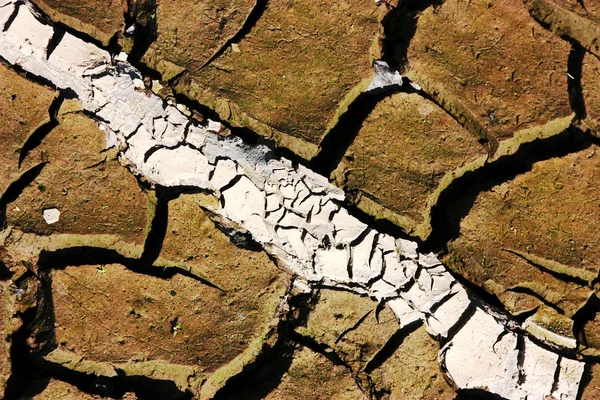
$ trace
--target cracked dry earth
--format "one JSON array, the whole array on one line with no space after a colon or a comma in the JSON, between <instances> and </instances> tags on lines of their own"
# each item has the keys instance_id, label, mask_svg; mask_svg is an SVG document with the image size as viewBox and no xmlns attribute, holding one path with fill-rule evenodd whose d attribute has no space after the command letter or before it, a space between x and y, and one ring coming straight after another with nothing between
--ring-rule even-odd
<instances>
[{"instance_id":1,"label":"cracked dry earth","mask_svg":"<svg viewBox=\"0 0 600 400\"><path fill-rule=\"evenodd\" d=\"M0 391L4 399L263 399L600 399L600 271L600 206L598 178L600 102L600 5L593 0L297 1L0 0L0 284L1 302Z\"/></svg>"}]
</instances>

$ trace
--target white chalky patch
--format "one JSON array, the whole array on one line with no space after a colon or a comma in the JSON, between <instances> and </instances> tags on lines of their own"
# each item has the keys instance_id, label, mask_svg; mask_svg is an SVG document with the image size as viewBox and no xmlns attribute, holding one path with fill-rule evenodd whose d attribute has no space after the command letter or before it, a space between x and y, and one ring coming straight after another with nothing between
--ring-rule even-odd
<instances>
[{"instance_id":1,"label":"white chalky patch","mask_svg":"<svg viewBox=\"0 0 600 400\"><path fill-rule=\"evenodd\" d=\"M372 81L368 87L365 91L366 92L372 91L378 89L384 89L392 87L400 87L403 82L402 76L396 71L392 70L389 66L385 61L378 60L373 63L373 67L375 75Z\"/></svg>"}]
</instances>

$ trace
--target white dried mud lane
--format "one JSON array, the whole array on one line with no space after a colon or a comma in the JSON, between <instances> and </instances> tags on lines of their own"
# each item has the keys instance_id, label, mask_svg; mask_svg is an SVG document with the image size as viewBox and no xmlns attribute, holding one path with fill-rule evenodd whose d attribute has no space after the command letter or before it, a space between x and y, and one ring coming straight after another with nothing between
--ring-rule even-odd
<instances>
[{"instance_id":1,"label":"white dried mud lane","mask_svg":"<svg viewBox=\"0 0 600 400\"><path fill-rule=\"evenodd\" d=\"M433 254L420 254L415 243L378 232L351 215L343 206L344 192L330 184L326 178L280 157L266 146L246 144L238 137L221 137L213 132L219 124L212 122L205 127L190 119L175 106L144 90L141 74L127 62L124 54L113 58L107 52L68 33L48 52L48 45L54 33L53 27L40 21L26 2L0 0L0 55L5 61L47 81L60 89L69 89L75 93L85 110L95 117L107 134L107 142L119 145L121 161L134 173L157 185L169 187L191 187L212 191L220 200L220 207L212 210L217 218L237 231L247 233L285 268L304 278L309 286L315 284L339 287L385 301L403 326L421 318L431 335L444 343L439 356L442 369L458 388L479 388L509 399L576 398L584 368L584 362L561 356L554 350L523 335L521 327L476 301L449 273ZM566 347L572 347L565 338Z\"/></svg>"}]
</instances>

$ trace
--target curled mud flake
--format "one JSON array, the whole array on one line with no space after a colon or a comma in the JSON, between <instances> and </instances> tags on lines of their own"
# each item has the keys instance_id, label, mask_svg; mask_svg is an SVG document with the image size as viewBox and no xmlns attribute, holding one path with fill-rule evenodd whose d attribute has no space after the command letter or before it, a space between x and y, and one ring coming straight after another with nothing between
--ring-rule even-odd
<instances>
[{"instance_id":1,"label":"curled mud flake","mask_svg":"<svg viewBox=\"0 0 600 400\"><path fill-rule=\"evenodd\" d=\"M17 15L7 28L7 34L12 35L17 39L22 41L22 45L21 50L25 55L29 55L35 49L46 50L49 42L53 34L53 28L40 22L33 14L28 6L20 6L18 8ZM3 7L4 9L8 9L8 7Z\"/></svg>"},{"instance_id":2,"label":"curled mud flake","mask_svg":"<svg viewBox=\"0 0 600 400\"><path fill-rule=\"evenodd\" d=\"M376 281L371 286L369 294L372 297L378 300L388 299L389 298L394 299L397 295L396 288L384 280L381 279Z\"/></svg>"},{"instance_id":3,"label":"curled mud flake","mask_svg":"<svg viewBox=\"0 0 600 400\"><path fill-rule=\"evenodd\" d=\"M400 327L401 328L405 327L418 321L422 319L422 315L408 304L407 302L399 298L397 298L392 300L388 301L388 305L398 320Z\"/></svg>"},{"instance_id":4,"label":"curled mud flake","mask_svg":"<svg viewBox=\"0 0 600 400\"><path fill-rule=\"evenodd\" d=\"M44 209L42 214L45 221L48 225L54 224L58 222L60 218L60 211L56 208L52 208L48 209Z\"/></svg>"},{"instance_id":5,"label":"curled mud flake","mask_svg":"<svg viewBox=\"0 0 600 400\"><path fill-rule=\"evenodd\" d=\"M348 273L348 251L344 248L340 249L330 248L328 249L321 249L317 250L315 260L315 266L316 274L342 283L350 282L350 277Z\"/></svg>"},{"instance_id":6,"label":"curled mud flake","mask_svg":"<svg viewBox=\"0 0 600 400\"><path fill-rule=\"evenodd\" d=\"M418 260L419 264L425 268L429 268L437 266L442 264L438 259L433 253L430 253L426 254L419 254Z\"/></svg>"},{"instance_id":7,"label":"curled mud flake","mask_svg":"<svg viewBox=\"0 0 600 400\"><path fill-rule=\"evenodd\" d=\"M418 246L416 242L411 241L403 239L396 239L396 245L399 251L401 256L407 258L416 260L419 256L417 250Z\"/></svg>"},{"instance_id":8,"label":"curled mud flake","mask_svg":"<svg viewBox=\"0 0 600 400\"><path fill-rule=\"evenodd\" d=\"M375 75L372 81L365 91L365 92L369 92L377 90L395 88L393 87L399 88L403 85L403 81L402 77L399 72L392 69L386 62L381 60L373 61L373 68L375 72Z\"/></svg>"}]
</instances>

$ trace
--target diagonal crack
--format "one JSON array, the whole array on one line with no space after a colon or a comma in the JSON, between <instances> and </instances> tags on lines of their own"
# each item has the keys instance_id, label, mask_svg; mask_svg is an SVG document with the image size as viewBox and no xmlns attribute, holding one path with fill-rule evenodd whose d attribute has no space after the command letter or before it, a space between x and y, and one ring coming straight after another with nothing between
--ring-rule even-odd
<instances>
[{"instance_id":1,"label":"diagonal crack","mask_svg":"<svg viewBox=\"0 0 600 400\"><path fill-rule=\"evenodd\" d=\"M212 54L208 60L202 64L200 68L203 68L209 65L215 60L222 55L231 44L236 43L243 39L247 35L248 35L261 17L268 6L269 0L257 0L251 11L246 18L238 31L233 34L230 38L228 38L224 44Z\"/></svg>"},{"instance_id":2,"label":"diagonal crack","mask_svg":"<svg viewBox=\"0 0 600 400\"><path fill-rule=\"evenodd\" d=\"M16 200L26 187L30 185L37 177L45 166L47 162L44 161L32 167L19 176L17 179L10 183L4 192L0 197L0 229L4 229L6 224L6 208L8 204Z\"/></svg>"},{"instance_id":3,"label":"diagonal crack","mask_svg":"<svg viewBox=\"0 0 600 400\"><path fill-rule=\"evenodd\" d=\"M40 124L32 130L21 147L19 154L18 166L21 167L24 160L31 151L41 144L45 137L55 128L59 125L58 119L57 118L59 110L65 99L65 95L61 92L56 96L49 107L49 115L48 119Z\"/></svg>"}]
</instances>

